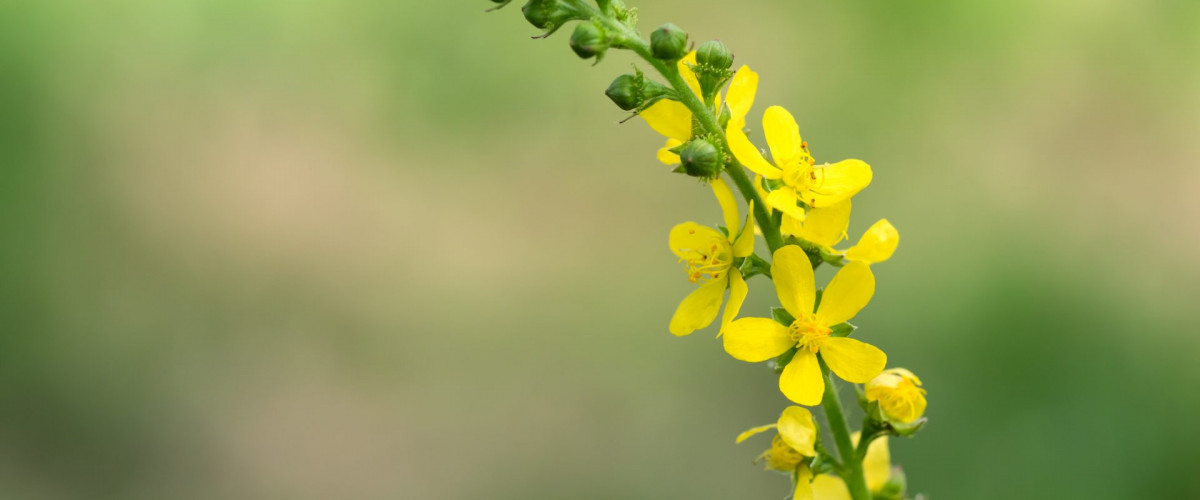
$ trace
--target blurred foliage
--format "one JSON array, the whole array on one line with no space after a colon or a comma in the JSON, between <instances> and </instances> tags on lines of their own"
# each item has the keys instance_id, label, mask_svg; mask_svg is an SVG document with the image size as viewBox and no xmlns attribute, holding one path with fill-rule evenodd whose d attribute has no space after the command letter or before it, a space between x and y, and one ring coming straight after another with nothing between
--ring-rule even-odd
<instances>
[{"instance_id":1,"label":"blurred foliage","mask_svg":"<svg viewBox=\"0 0 1200 500\"><path fill-rule=\"evenodd\" d=\"M218 0L0 2L0 497L29 499L286 498L780 498L787 488L749 464L758 450L732 444L739 429L771 421L784 404L767 369L730 360L705 331L681 340L666 334L666 320L688 286L665 248L666 230L678 221L719 212L703 187L658 167L658 136L613 108L601 92L632 60L615 52L595 69L575 59L562 34L537 42L514 6L484 16L488 2ZM918 443L893 440L893 460L905 467L912 489L939 498L1190 498L1200 496L1196 388L1200 350L1192 303L1199 295L1200 189L1200 4L1185 0L1076 2L706 1L638 1L644 31L671 20L700 41L719 37L763 77L756 113L776 102L794 110L819 162L859 156L875 168L875 183L857 198L851 237L886 216L904 236L896 257L880 269L878 294L856 323L862 336L920 374L929 392L929 422ZM746 313L766 314L774 299L753 280Z\"/></svg>"}]
</instances>

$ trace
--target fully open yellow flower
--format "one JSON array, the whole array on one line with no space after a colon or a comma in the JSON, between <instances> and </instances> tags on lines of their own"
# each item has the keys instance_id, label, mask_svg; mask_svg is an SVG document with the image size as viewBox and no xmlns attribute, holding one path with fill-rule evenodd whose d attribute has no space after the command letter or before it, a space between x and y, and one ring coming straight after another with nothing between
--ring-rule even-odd
<instances>
[{"instance_id":1,"label":"fully open yellow flower","mask_svg":"<svg viewBox=\"0 0 1200 500\"><path fill-rule=\"evenodd\" d=\"M670 322L669 329L672 334L679 336L687 335L712 323L721 305L726 288L730 289L730 297L722 319L722 332L737 314L748 292L748 288L739 270L733 266L734 259L747 257L754 252L754 233L752 220L748 214L743 225L740 220L734 195L724 181L717 179L710 184L721 208L728 235L715 229L692 222L676 225L669 234L669 247L684 265L689 281L701 284L698 288L685 297L676 310ZM750 205L751 214L754 208Z\"/></svg>"},{"instance_id":2,"label":"fully open yellow flower","mask_svg":"<svg viewBox=\"0 0 1200 500\"><path fill-rule=\"evenodd\" d=\"M811 415L807 409L799 406L790 406L783 411L777 423L756 427L743 432L737 436L736 442L740 443L753 436L771 429L776 429L777 433L772 440L771 448L761 454L758 460L766 460L766 468L796 474L796 491L793 498L797 500L812 499L812 489L810 485L812 474L805 457L816 457L815 447L818 434Z\"/></svg>"},{"instance_id":3,"label":"fully open yellow flower","mask_svg":"<svg viewBox=\"0 0 1200 500\"><path fill-rule=\"evenodd\" d=\"M813 208L827 207L848 199L868 185L872 177L871 169L865 162L855 159L844 160L838 163L815 166L815 161L801 137L794 117L785 109L779 106L772 106L765 111L763 119L763 129L775 164L766 161L756 146L751 143L742 130L744 123L729 122L726 133L730 148L739 162L765 178L782 181L783 185L767 194L766 204L798 219L804 219L804 211L798 203L804 203Z\"/></svg>"},{"instance_id":4,"label":"fully open yellow flower","mask_svg":"<svg viewBox=\"0 0 1200 500\"><path fill-rule=\"evenodd\" d=\"M816 357L818 353L833 372L843 379L855 383L865 383L880 373L886 364L886 355L875 347L852 338L832 336L832 327L853 318L869 301L874 292L875 281L868 265L855 261L841 268L824 291L820 305L814 310L816 292L813 269L805 252L799 246L789 245L774 252L771 270L778 297L782 305L795 320L787 327L769 318L739 318L725 328L724 349L735 358L750 362L760 362L779 356L794 347L799 348L780 376L779 385L783 394L796 403L810 406L820 404L825 388L824 379Z\"/></svg>"},{"instance_id":5,"label":"fully open yellow flower","mask_svg":"<svg viewBox=\"0 0 1200 500\"><path fill-rule=\"evenodd\" d=\"M860 238L857 244L846 250L839 250L832 247L847 238L846 232L848 228L852 201L848 199L827 207L811 209L802 220L785 214L782 219L781 232L811 242L829 254L842 255L845 260L863 262L869 264L885 261L891 257L897 248L899 239L898 232L886 219L881 219L871 226Z\"/></svg>"},{"instance_id":6,"label":"fully open yellow flower","mask_svg":"<svg viewBox=\"0 0 1200 500\"><path fill-rule=\"evenodd\" d=\"M671 165L680 163L679 156L669 150L691 140L693 120L692 114L686 106L678 101L662 99L641 112L640 116L656 131L667 138L666 145L658 151L657 157L662 163ZM729 84L725 103L729 106L731 113L731 123L738 121L744 122L744 118L752 105L757 89L758 75L747 67L743 66L736 71ZM702 99L699 81L690 66L696 64L696 55L694 51L688 54L677 63L680 74L694 94ZM715 101L714 113L719 114L722 101L719 91Z\"/></svg>"},{"instance_id":7,"label":"fully open yellow flower","mask_svg":"<svg viewBox=\"0 0 1200 500\"><path fill-rule=\"evenodd\" d=\"M884 371L865 385L865 395L869 401L879 401L882 409L889 417L903 423L911 422L921 417L926 409L927 402L925 397L926 391L922 388L920 379L907 369L901 368L893 368Z\"/></svg>"},{"instance_id":8,"label":"fully open yellow flower","mask_svg":"<svg viewBox=\"0 0 1200 500\"><path fill-rule=\"evenodd\" d=\"M877 493L883 490L891 478L890 454L888 446L887 437L883 436L876 439L869 445L863 461L864 473L868 489L873 493ZM840 477L830 474L820 474L812 480L813 500L853 500L845 483ZM856 433L852 439L856 446L860 435Z\"/></svg>"}]
</instances>

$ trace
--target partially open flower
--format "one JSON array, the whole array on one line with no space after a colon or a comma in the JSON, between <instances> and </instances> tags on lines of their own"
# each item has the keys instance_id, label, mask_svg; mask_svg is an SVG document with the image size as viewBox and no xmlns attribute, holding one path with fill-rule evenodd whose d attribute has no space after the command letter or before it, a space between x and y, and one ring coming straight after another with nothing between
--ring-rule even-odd
<instances>
[{"instance_id":1,"label":"partially open flower","mask_svg":"<svg viewBox=\"0 0 1200 500\"><path fill-rule=\"evenodd\" d=\"M880 407L888 417L902 423L907 423L921 418L926 408L927 402L925 397L926 391L922 388L920 379L907 369L901 368L893 368L884 371L879 375L866 384L865 391L868 401L879 401Z\"/></svg>"}]
</instances>

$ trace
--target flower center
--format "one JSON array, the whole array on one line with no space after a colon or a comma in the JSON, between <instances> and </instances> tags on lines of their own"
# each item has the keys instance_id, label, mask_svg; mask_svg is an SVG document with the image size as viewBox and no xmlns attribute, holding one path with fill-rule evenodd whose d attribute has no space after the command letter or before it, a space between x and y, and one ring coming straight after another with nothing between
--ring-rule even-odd
<instances>
[{"instance_id":1,"label":"flower center","mask_svg":"<svg viewBox=\"0 0 1200 500\"><path fill-rule=\"evenodd\" d=\"M710 244L702 248L688 250L680 260L684 265L689 281L693 283L700 283L720 278L732 266L732 250L728 242L714 239Z\"/></svg>"},{"instance_id":2,"label":"flower center","mask_svg":"<svg viewBox=\"0 0 1200 500\"><path fill-rule=\"evenodd\" d=\"M791 324L788 330L791 340L796 343L798 349L806 349L814 353L818 352L825 339L832 333L832 329L828 328L813 315L803 315Z\"/></svg>"}]
</instances>

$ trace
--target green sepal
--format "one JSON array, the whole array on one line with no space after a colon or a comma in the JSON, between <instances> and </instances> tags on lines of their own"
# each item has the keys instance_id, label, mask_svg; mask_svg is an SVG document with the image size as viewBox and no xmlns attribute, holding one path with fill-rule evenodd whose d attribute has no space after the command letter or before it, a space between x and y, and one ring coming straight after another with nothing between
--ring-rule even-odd
<instances>
[{"instance_id":1,"label":"green sepal","mask_svg":"<svg viewBox=\"0 0 1200 500\"><path fill-rule=\"evenodd\" d=\"M832 473L841 475L843 466L823 445L823 440L818 439L814 446L816 454L810 465L814 476L826 473ZM820 429L818 425L816 435L821 436ZM814 427L818 423L814 420Z\"/></svg>"},{"instance_id":2,"label":"green sepal","mask_svg":"<svg viewBox=\"0 0 1200 500\"><path fill-rule=\"evenodd\" d=\"M887 481L878 492L874 492L872 496L872 500L904 500L907 486L906 476L900 467L892 467Z\"/></svg>"},{"instance_id":3,"label":"green sepal","mask_svg":"<svg viewBox=\"0 0 1200 500\"><path fill-rule=\"evenodd\" d=\"M718 115L718 122L721 129L724 130L727 128L728 123L731 119L731 111L727 103L722 103L720 111Z\"/></svg>"},{"instance_id":4,"label":"green sepal","mask_svg":"<svg viewBox=\"0 0 1200 500\"><path fill-rule=\"evenodd\" d=\"M904 423L898 423L888 422L894 435L905 437L909 437L915 434L924 427L928 420L927 418L923 417L912 422Z\"/></svg>"},{"instance_id":5,"label":"green sepal","mask_svg":"<svg viewBox=\"0 0 1200 500\"><path fill-rule=\"evenodd\" d=\"M845 337L849 336L852 332L856 330L856 326L848 322L844 322L831 326L832 331L831 336L838 337Z\"/></svg>"},{"instance_id":6,"label":"green sepal","mask_svg":"<svg viewBox=\"0 0 1200 500\"><path fill-rule=\"evenodd\" d=\"M780 324L784 326L789 326L796 320L785 308L779 307L772 307L771 310L773 319Z\"/></svg>"},{"instance_id":7,"label":"green sepal","mask_svg":"<svg viewBox=\"0 0 1200 500\"><path fill-rule=\"evenodd\" d=\"M768 278L772 277L771 272L770 264L756 254L752 254L744 259L739 269L744 279L748 279L759 274L767 276Z\"/></svg>"},{"instance_id":8,"label":"green sepal","mask_svg":"<svg viewBox=\"0 0 1200 500\"><path fill-rule=\"evenodd\" d=\"M824 247L817 247L818 254L822 261L836 267L840 267L844 266L846 262L842 254L833 252L829 249Z\"/></svg>"},{"instance_id":9,"label":"green sepal","mask_svg":"<svg viewBox=\"0 0 1200 500\"><path fill-rule=\"evenodd\" d=\"M793 347L776 358L771 364L773 369L777 374L781 374L786 366L787 366L798 351L798 347Z\"/></svg>"},{"instance_id":10,"label":"green sepal","mask_svg":"<svg viewBox=\"0 0 1200 500\"><path fill-rule=\"evenodd\" d=\"M870 441L884 435L891 435L901 437L911 437L923 428L929 419L924 417L910 422L898 422L890 419L882 409L878 401L871 401L863 406L866 415L864 419L862 435ZM864 395L860 401L860 406L865 399Z\"/></svg>"}]
</instances>

